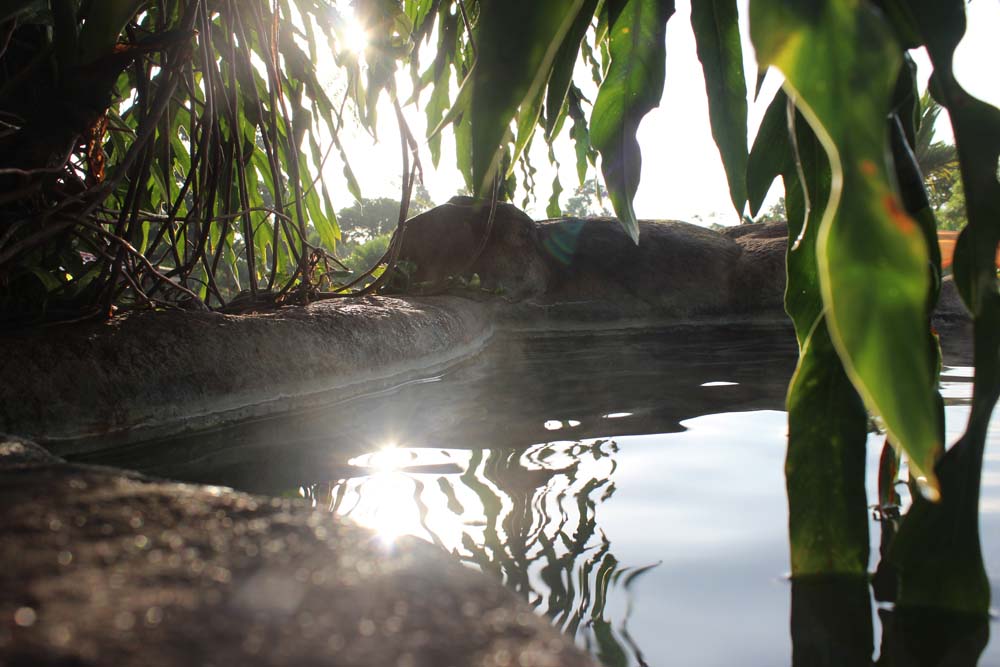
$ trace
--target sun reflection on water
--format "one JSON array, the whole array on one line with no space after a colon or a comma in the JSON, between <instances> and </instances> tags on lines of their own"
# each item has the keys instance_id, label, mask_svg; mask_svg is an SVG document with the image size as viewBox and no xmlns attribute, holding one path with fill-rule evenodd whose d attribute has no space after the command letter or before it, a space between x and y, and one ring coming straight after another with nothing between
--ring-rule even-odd
<instances>
[{"instance_id":1,"label":"sun reflection on water","mask_svg":"<svg viewBox=\"0 0 1000 667\"><path fill-rule=\"evenodd\" d=\"M535 445L524 449L503 448L474 450L410 448L393 444L351 460L359 475L303 490L316 503L372 529L388 548L403 535L413 535L434 543L470 566L495 575L569 632L582 635L584 641L609 641L604 608L612 587L626 587L655 562L626 567L612 554L611 543L598 524L597 509L615 493L614 477L618 447L615 441L601 439L585 441L559 441Z\"/></svg>"}]
</instances>

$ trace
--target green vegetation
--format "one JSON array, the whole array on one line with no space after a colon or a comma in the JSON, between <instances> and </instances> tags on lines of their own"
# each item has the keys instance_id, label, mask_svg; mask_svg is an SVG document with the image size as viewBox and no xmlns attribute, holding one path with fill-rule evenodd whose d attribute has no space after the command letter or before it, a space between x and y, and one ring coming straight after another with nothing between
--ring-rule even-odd
<instances>
[{"instance_id":1,"label":"green vegetation","mask_svg":"<svg viewBox=\"0 0 1000 667\"><path fill-rule=\"evenodd\" d=\"M566 206L562 209L561 214L570 217L609 216L615 215L610 208L611 203L608 197L608 191L595 179L589 179L577 187L572 195L568 200Z\"/></svg>"},{"instance_id":2,"label":"green vegetation","mask_svg":"<svg viewBox=\"0 0 1000 667\"><path fill-rule=\"evenodd\" d=\"M626 232L639 238L632 202L642 171L636 128L663 93L666 25L675 10L670 0L356 0L353 11L370 36L363 67L349 43L344 17L322 0L140 1L12 0L0 12L0 306L8 321L105 317L117 307L178 305L221 307L241 287L279 304L350 295L333 252L343 237L328 190L314 175L335 150L354 198L362 198L337 136L348 112L372 132L377 112L396 113L404 164L397 224L405 220L419 171L418 140L405 124L393 74L407 69L428 119L431 159L440 161L440 127L455 126L458 166L475 196L508 198L519 174L530 188L533 171L527 151L539 128L554 161L553 141L566 131L573 140L581 186L598 157L611 203ZM705 77L711 121L737 212L756 214L775 177L783 179L791 238L786 303L800 342L800 363L788 397L791 436L787 464L793 573L796 578L839 576L866 580L868 539L863 485L866 418L873 415L908 461L916 497L883 561L883 572L898 588L897 609L928 608L985 617L990 592L979 548L977 507L987 424L1000 392L1000 298L994 257L1000 240L1000 111L970 96L953 76L951 58L966 28L963 0L823 0L805 3L750 0L750 28L760 66L786 78L748 152L744 68L735 0L695 1L692 22ZM954 282L975 320L975 392L968 430L946 453L937 376L941 358L929 322L941 283L935 214L962 228L954 258ZM934 108L921 106L909 49L923 46L934 66L930 93L949 113L958 161L930 139ZM313 65L327 52L346 91L334 101L320 84ZM581 58L600 89L591 106L572 78ZM388 243L380 264L395 264L399 234ZM356 240L387 233L384 220ZM965 216L959 216L957 194L964 196Z\"/></svg>"}]
</instances>

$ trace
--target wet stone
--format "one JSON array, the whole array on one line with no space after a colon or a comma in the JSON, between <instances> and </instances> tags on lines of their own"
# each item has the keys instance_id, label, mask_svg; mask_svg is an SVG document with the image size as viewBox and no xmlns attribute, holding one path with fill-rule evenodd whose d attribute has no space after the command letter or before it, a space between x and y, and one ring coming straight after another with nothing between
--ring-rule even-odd
<instances>
[{"instance_id":1,"label":"wet stone","mask_svg":"<svg viewBox=\"0 0 1000 667\"><path fill-rule=\"evenodd\" d=\"M29 465L0 463L0 591L0 664L44 665L308 665L436 667L440 665L536 665L540 667L583 667L594 663L515 596L484 575L462 567L437 548L411 537L397 541L390 551L367 530L293 500L262 500L232 491L161 482L107 469L51 462Z\"/></svg>"}]
</instances>

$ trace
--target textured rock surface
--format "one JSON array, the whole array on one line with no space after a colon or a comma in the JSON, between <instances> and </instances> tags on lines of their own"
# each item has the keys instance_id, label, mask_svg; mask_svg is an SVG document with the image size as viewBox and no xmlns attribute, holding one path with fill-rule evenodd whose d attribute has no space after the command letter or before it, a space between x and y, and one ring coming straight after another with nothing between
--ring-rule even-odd
<instances>
[{"instance_id":1,"label":"textured rock surface","mask_svg":"<svg viewBox=\"0 0 1000 667\"><path fill-rule=\"evenodd\" d=\"M248 316L182 312L134 313L103 324L0 338L6 353L0 357L0 430L32 437L57 452L81 452L315 406L385 388L411 374L443 366L479 349L498 326L529 329L599 327L714 321L783 322L784 264L787 230L784 224L738 226L720 233L678 221L642 221L638 247L612 218L533 221L511 204L498 204L490 239L480 252L489 211L464 197L409 220L401 257L416 263L415 282L432 292L442 290L449 275L478 273L485 291L466 291L466 296L378 297L321 303ZM945 334L945 345L968 347L968 317L950 281L946 281L935 325Z\"/></svg>"},{"instance_id":2,"label":"textured rock surface","mask_svg":"<svg viewBox=\"0 0 1000 667\"><path fill-rule=\"evenodd\" d=\"M725 229L721 234L734 241L741 249L741 253L732 273L730 285L733 310L748 312L783 310L783 301L786 282L785 259L788 231L785 223L742 225Z\"/></svg>"},{"instance_id":3,"label":"textured rock surface","mask_svg":"<svg viewBox=\"0 0 1000 667\"><path fill-rule=\"evenodd\" d=\"M498 204L488 242L484 243L490 209L467 197L455 197L447 203L416 216L407 222L401 258L417 265L413 281L431 283L430 289L440 288L448 276L478 273L484 287L490 289L502 288L507 296L514 299L528 298L543 292L548 279L546 266L539 253L539 233L535 222L515 206L505 203Z\"/></svg>"},{"instance_id":4,"label":"textured rock surface","mask_svg":"<svg viewBox=\"0 0 1000 667\"><path fill-rule=\"evenodd\" d=\"M558 219L534 222L511 204L498 205L489 241L477 258L486 230L489 209L467 198L455 198L450 202L409 221L401 257L416 263L415 281L439 285L450 275L478 273L485 289L499 289L506 300L516 305L498 314L506 321L529 325L578 322L591 323L644 319L676 320L745 317L781 319L784 282L783 229L767 229L765 234L724 234L679 221L640 221L640 244L633 243L614 218ZM771 251L780 245L776 261Z\"/></svg>"},{"instance_id":5,"label":"textured rock surface","mask_svg":"<svg viewBox=\"0 0 1000 667\"><path fill-rule=\"evenodd\" d=\"M728 278L740 254L740 249L735 243L708 229L677 221L644 221L640 223L640 243L636 246L613 218L593 218L585 220L552 220L539 223L542 255L550 268L550 281L542 300L547 303L571 302L583 300L634 303L637 310L682 318L728 313L730 304Z\"/></svg>"},{"instance_id":6,"label":"textured rock surface","mask_svg":"<svg viewBox=\"0 0 1000 667\"><path fill-rule=\"evenodd\" d=\"M10 666L179 665L322 665L388 667L496 666L581 667L594 663L513 595L485 576L461 566L430 545L412 538L387 546L368 531L294 501L249 496L224 489L166 483L108 469L68 465L27 443L0 436L0 591L0 664Z\"/></svg>"},{"instance_id":7,"label":"textured rock surface","mask_svg":"<svg viewBox=\"0 0 1000 667\"><path fill-rule=\"evenodd\" d=\"M184 312L137 312L106 323L63 329L55 328L0 338L0 431L33 438L58 452L62 441L73 440L74 452L155 436L298 409L379 388L381 380L397 382L408 373L451 362L479 349L493 332L487 312L483 305L453 296L401 299L374 297L348 301L330 301L258 315L245 316Z\"/></svg>"}]
</instances>

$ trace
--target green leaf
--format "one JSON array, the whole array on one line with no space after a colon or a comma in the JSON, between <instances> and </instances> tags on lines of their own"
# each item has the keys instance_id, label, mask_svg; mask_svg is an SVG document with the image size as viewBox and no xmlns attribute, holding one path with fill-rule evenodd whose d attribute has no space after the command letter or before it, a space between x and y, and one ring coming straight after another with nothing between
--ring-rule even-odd
<instances>
[{"instance_id":1,"label":"green leaf","mask_svg":"<svg viewBox=\"0 0 1000 667\"><path fill-rule=\"evenodd\" d=\"M573 74L580 52L581 43L584 39L598 7L599 0L585 0L575 20L555 57L552 74L547 88L545 104L545 132L552 136L572 82Z\"/></svg>"},{"instance_id":2,"label":"green leaf","mask_svg":"<svg viewBox=\"0 0 1000 667\"><path fill-rule=\"evenodd\" d=\"M794 173L795 168L791 145L789 145L788 98L783 90L779 90L765 112L748 158L746 180L751 217L758 214L775 178L782 175Z\"/></svg>"},{"instance_id":3,"label":"green leaf","mask_svg":"<svg viewBox=\"0 0 1000 667\"><path fill-rule=\"evenodd\" d=\"M432 128L437 127L442 120L449 101L449 92L451 71L451 67L444 67L434 84L433 90L426 106L427 127ZM439 166L440 156L441 138L440 133L435 133L428 141L432 162L435 167Z\"/></svg>"},{"instance_id":4,"label":"green leaf","mask_svg":"<svg viewBox=\"0 0 1000 667\"><path fill-rule=\"evenodd\" d=\"M102 0L98 2L91 2L79 36L79 64L86 65L111 52L124 28L137 14L148 0Z\"/></svg>"},{"instance_id":5,"label":"green leaf","mask_svg":"<svg viewBox=\"0 0 1000 667\"><path fill-rule=\"evenodd\" d=\"M539 97L551 74L554 59L566 35L586 0L549 0L545 2L508 3L501 0L482 0L476 37L478 50L476 63L470 77L471 92L470 107L472 120L472 172L475 195L482 195L490 190L493 178L499 168L498 154L510 124L520 108Z\"/></svg>"},{"instance_id":6,"label":"green leaf","mask_svg":"<svg viewBox=\"0 0 1000 667\"><path fill-rule=\"evenodd\" d=\"M848 575L866 579L869 554L868 516L865 482L867 415L864 405L845 373L830 339L825 317L820 317L806 338L788 394L789 436L785 467L789 507L789 533L792 575L798 577L813 575Z\"/></svg>"},{"instance_id":7,"label":"green leaf","mask_svg":"<svg viewBox=\"0 0 1000 667\"><path fill-rule=\"evenodd\" d=\"M41 284L47 293L51 293L57 291L63 286L63 282L49 271L41 267L36 266L32 266L27 269Z\"/></svg>"},{"instance_id":8,"label":"green leaf","mask_svg":"<svg viewBox=\"0 0 1000 667\"><path fill-rule=\"evenodd\" d=\"M516 131L516 139L514 145L514 150L506 176L509 177L514 171L516 162L531 142L541 111L542 98L544 90L540 88L534 97L522 104L517 114Z\"/></svg>"},{"instance_id":9,"label":"green leaf","mask_svg":"<svg viewBox=\"0 0 1000 667\"><path fill-rule=\"evenodd\" d=\"M568 114L573 120L573 124L570 130L570 136L574 142L576 157L577 174L581 187L585 183L589 166L594 160L593 156L594 152L591 142L591 138L586 119L581 103L582 95L575 86L571 86L571 90L567 98L567 106Z\"/></svg>"},{"instance_id":10,"label":"green leaf","mask_svg":"<svg viewBox=\"0 0 1000 667\"><path fill-rule=\"evenodd\" d=\"M560 217L562 213L559 201L560 196L563 190L558 174L558 170L557 169L552 184L552 191L546 210L546 215L550 218L555 218Z\"/></svg>"},{"instance_id":11,"label":"green leaf","mask_svg":"<svg viewBox=\"0 0 1000 667\"><path fill-rule=\"evenodd\" d=\"M935 505L918 498L904 520L890 553L890 559L899 574L899 605L906 607L937 607L983 617L989 612L990 583L982 561L978 516L982 466L989 422L1000 392L1000 291L997 280L996 253L1000 238L1000 182L996 171L1000 154L1000 110L969 95L956 80L952 69L953 55L966 29L965 5L961 0L915 0L905 3L889 1L889 14L905 27L909 39L924 43L934 68L930 85L931 93L948 110L957 147L966 196L968 223L958 238L954 258L955 283L974 318L974 350L975 372L972 408L966 434L950 448L936 468L942 485L942 501Z\"/></svg>"},{"instance_id":12,"label":"green leaf","mask_svg":"<svg viewBox=\"0 0 1000 667\"><path fill-rule=\"evenodd\" d=\"M785 140L771 145L776 154L774 163L783 165L790 240L786 256L788 281L784 305L793 322L800 347L800 358L788 392L789 436L785 467L789 509L789 534L792 575L798 577L813 575L846 575L866 578L869 552L867 504L865 489L865 452L868 420L864 405L847 376L829 335L817 274L816 247L818 228L831 187L831 170L820 143L800 114L784 122ZM775 102L785 102L782 116L787 116L787 97ZM794 132L795 142L788 142L789 132Z\"/></svg>"},{"instance_id":13,"label":"green leaf","mask_svg":"<svg viewBox=\"0 0 1000 667\"><path fill-rule=\"evenodd\" d=\"M472 153L472 129L469 114L463 114L460 121L455 125L456 159L456 165L463 177L467 189L473 191Z\"/></svg>"},{"instance_id":14,"label":"green leaf","mask_svg":"<svg viewBox=\"0 0 1000 667\"><path fill-rule=\"evenodd\" d=\"M610 23L610 49L611 61L593 108L591 119L591 141L602 156L602 170L612 203L619 220L632 239L638 244L639 230L633 204L639 181L641 168L641 155L636 135L641 118L658 105L662 95L665 72L665 38L667 21L674 12L674 0L613 0L607 3Z\"/></svg>"},{"instance_id":15,"label":"green leaf","mask_svg":"<svg viewBox=\"0 0 1000 667\"><path fill-rule=\"evenodd\" d=\"M705 79L712 133L720 152L729 183L731 199L738 215L742 217L747 198L747 188L745 178L748 154L747 149L747 96L737 4L736 0L697 0L692 3L691 20L696 40L698 56L702 64Z\"/></svg>"},{"instance_id":16,"label":"green leaf","mask_svg":"<svg viewBox=\"0 0 1000 667\"><path fill-rule=\"evenodd\" d=\"M928 248L918 225L903 209L888 173L885 157L887 148L886 119L901 60L900 47L880 14L859 0L826 1L800 5L768 0L751 1L751 32L761 65L775 65L786 76L786 89L815 131L829 157L833 173L830 197L818 230L816 259L829 332L849 377L871 411L883 419L891 440L907 452L913 474L924 477L928 494L939 493L933 466L943 451L940 420L937 410L936 371L923 346L908 342L928 335L928 296L931 283Z\"/></svg>"}]
</instances>

